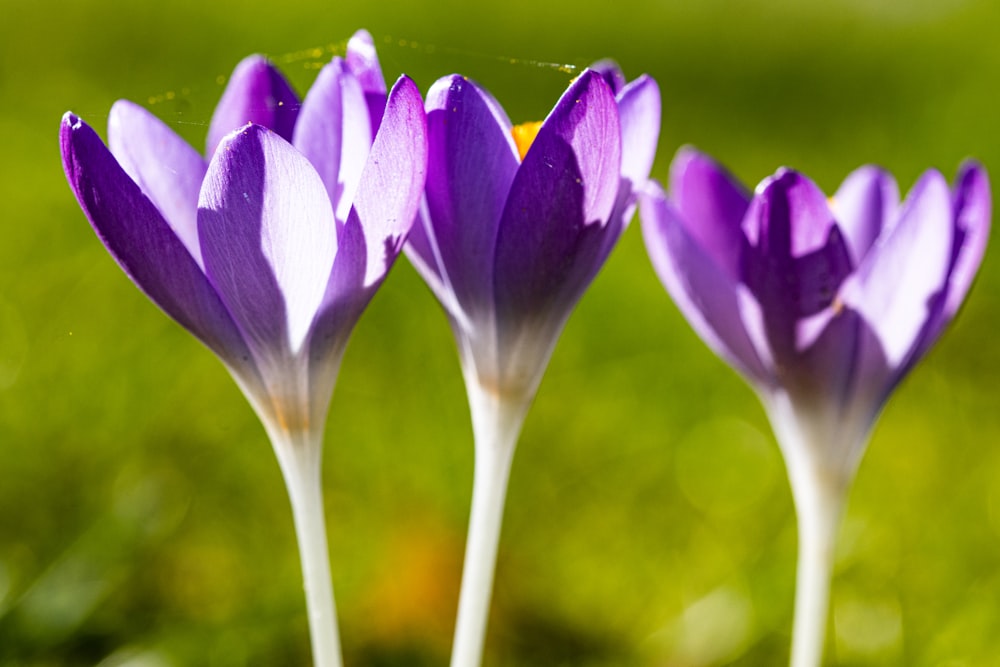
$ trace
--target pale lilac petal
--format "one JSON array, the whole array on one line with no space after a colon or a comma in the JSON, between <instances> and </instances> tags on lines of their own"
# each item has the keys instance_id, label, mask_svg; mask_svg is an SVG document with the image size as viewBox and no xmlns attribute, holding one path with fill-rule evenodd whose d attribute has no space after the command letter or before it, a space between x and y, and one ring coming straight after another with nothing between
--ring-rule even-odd
<instances>
[{"instance_id":1,"label":"pale lilac petal","mask_svg":"<svg viewBox=\"0 0 1000 667\"><path fill-rule=\"evenodd\" d=\"M122 269L144 293L170 316L201 340L232 368L240 370L246 381L251 382L255 375L249 351L228 311L196 262L157 209L120 166L92 129L76 116L67 112L62 121L60 139L64 168L73 191L100 239Z\"/></svg>"},{"instance_id":2,"label":"pale lilac petal","mask_svg":"<svg viewBox=\"0 0 1000 667\"><path fill-rule=\"evenodd\" d=\"M661 122L661 102L659 88L655 80L644 74L626 86L617 96L622 136L622 176L637 185L648 179L655 157Z\"/></svg>"},{"instance_id":3,"label":"pale lilac petal","mask_svg":"<svg viewBox=\"0 0 1000 667\"><path fill-rule=\"evenodd\" d=\"M599 73L611 89L612 93L617 96L626 86L627 81L617 62L612 59L604 59L591 64L590 69Z\"/></svg>"},{"instance_id":4,"label":"pale lilac petal","mask_svg":"<svg viewBox=\"0 0 1000 667\"><path fill-rule=\"evenodd\" d=\"M950 320L959 309L969 290L983 257L989 234L991 219L991 193L987 174L984 168L977 163L970 161L962 165L956 180L954 203L955 211L956 236L952 256L953 265L944 310L945 320Z\"/></svg>"},{"instance_id":5,"label":"pale lilac petal","mask_svg":"<svg viewBox=\"0 0 1000 667\"><path fill-rule=\"evenodd\" d=\"M347 218L372 142L372 134L368 110L360 84L341 59L335 58L321 70L302 104L293 135L293 145L311 161L324 183L335 210L337 220L342 224Z\"/></svg>"},{"instance_id":6,"label":"pale lilac petal","mask_svg":"<svg viewBox=\"0 0 1000 667\"><path fill-rule=\"evenodd\" d=\"M348 67L360 83L369 109L371 133L375 135L381 122L386 102L386 85L381 69L372 37L368 32L362 29L357 31L348 42L346 53L346 59Z\"/></svg>"},{"instance_id":7,"label":"pale lilac petal","mask_svg":"<svg viewBox=\"0 0 1000 667\"><path fill-rule=\"evenodd\" d=\"M670 171L670 196L690 234L698 244L733 281L740 280L740 260L744 238L741 224L750 202L751 197L744 187L721 166L709 157L689 147L681 147L672 163Z\"/></svg>"},{"instance_id":8,"label":"pale lilac petal","mask_svg":"<svg viewBox=\"0 0 1000 667\"><path fill-rule=\"evenodd\" d=\"M337 249L333 212L323 184L310 162L282 138L262 126L250 125L226 137L209 166L199 205L199 231L207 273L255 352L262 355L297 353L306 338L327 285Z\"/></svg>"},{"instance_id":9,"label":"pale lilac petal","mask_svg":"<svg viewBox=\"0 0 1000 667\"><path fill-rule=\"evenodd\" d=\"M498 116L496 103L477 85L461 76L454 75L438 80L429 90L427 98L428 156L426 194L427 213L434 226L415 225L411 233L411 249L420 256L422 264L433 269L442 282L446 283L463 309L471 313L492 309L493 268L497 230L510 187L519 164L519 159L506 116Z\"/></svg>"},{"instance_id":10,"label":"pale lilac petal","mask_svg":"<svg viewBox=\"0 0 1000 667\"><path fill-rule=\"evenodd\" d=\"M736 283L729 276L697 242L657 183L653 182L639 195L643 236L648 254L658 275L669 293L690 324L710 348L757 384L770 385L771 376L760 359L742 321Z\"/></svg>"},{"instance_id":11,"label":"pale lilac petal","mask_svg":"<svg viewBox=\"0 0 1000 667\"><path fill-rule=\"evenodd\" d=\"M298 98L282 74L262 56L254 55L246 58L237 65L214 112L208 132L206 155L211 158L222 139L230 133L249 123L260 125L270 129L286 140L291 142L299 106Z\"/></svg>"},{"instance_id":12,"label":"pale lilac petal","mask_svg":"<svg viewBox=\"0 0 1000 667\"><path fill-rule=\"evenodd\" d=\"M881 236L870 250L862 264L844 287L841 298L844 303L860 312L877 335L888 363L900 368L910 354L944 289L951 261L951 251L954 235L951 194L944 179L937 171L926 172L914 187L903 206L899 221L888 235Z\"/></svg>"},{"instance_id":13,"label":"pale lilac petal","mask_svg":"<svg viewBox=\"0 0 1000 667\"><path fill-rule=\"evenodd\" d=\"M381 281L399 253L412 226L424 188L428 147L427 142L427 122L419 90L409 78L403 76L397 81L389 95L382 123L374 142L359 183L353 206L363 229L367 253L365 285L373 285Z\"/></svg>"},{"instance_id":14,"label":"pale lilac petal","mask_svg":"<svg viewBox=\"0 0 1000 667\"><path fill-rule=\"evenodd\" d=\"M206 161L196 151L165 124L144 108L124 100L120 100L113 105L109 116L108 139L109 148L119 164L157 208L197 263L201 266L201 255L197 232L197 209L199 192L207 167Z\"/></svg>"},{"instance_id":15,"label":"pale lilac petal","mask_svg":"<svg viewBox=\"0 0 1000 667\"><path fill-rule=\"evenodd\" d=\"M855 267L861 262L880 234L887 232L896 219L900 201L898 186L892 175L875 166L864 166L851 173L844 181L833 198L831 205L837 221L849 244Z\"/></svg>"},{"instance_id":16,"label":"pale lilac petal","mask_svg":"<svg viewBox=\"0 0 1000 667\"><path fill-rule=\"evenodd\" d=\"M545 121L515 176L501 220L497 238L494 288L498 320L512 323L521 318L550 315L558 319L576 299L601 267L594 260L600 256L602 234L611 216L619 189L621 158L621 136L616 103L610 89L598 73L588 70L569 87Z\"/></svg>"}]
</instances>

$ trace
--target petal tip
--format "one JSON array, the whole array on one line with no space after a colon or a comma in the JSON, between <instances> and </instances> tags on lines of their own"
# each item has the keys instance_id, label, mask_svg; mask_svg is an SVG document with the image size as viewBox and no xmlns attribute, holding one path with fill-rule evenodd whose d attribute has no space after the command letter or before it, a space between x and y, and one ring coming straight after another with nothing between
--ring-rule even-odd
<instances>
[{"instance_id":1,"label":"petal tip","mask_svg":"<svg viewBox=\"0 0 1000 667\"><path fill-rule=\"evenodd\" d=\"M79 130L84 124L81 118L71 111L68 111L63 114L61 121L61 126L70 130Z\"/></svg>"}]
</instances>

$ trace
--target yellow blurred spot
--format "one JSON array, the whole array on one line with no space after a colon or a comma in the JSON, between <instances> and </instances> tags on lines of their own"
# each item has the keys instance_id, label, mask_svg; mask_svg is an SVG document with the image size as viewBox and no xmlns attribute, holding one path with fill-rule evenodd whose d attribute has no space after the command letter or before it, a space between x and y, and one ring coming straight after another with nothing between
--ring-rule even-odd
<instances>
[{"instance_id":1,"label":"yellow blurred spot","mask_svg":"<svg viewBox=\"0 0 1000 667\"><path fill-rule=\"evenodd\" d=\"M536 137L543 123L539 121L516 125L512 128L511 132L519 153L520 158L523 160L529 149Z\"/></svg>"},{"instance_id":2,"label":"yellow blurred spot","mask_svg":"<svg viewBox=\"0 0 1000 667\"><path fill-rule=\"evenodd\" d=\"M375 559L375 566L366 593L360 604L364 615L369 619L364 630L368 641L384 644L405 643L416 639L433 644L443 654L449 646L448 638L453 622L457 600L463 548L461 537L453 533L450 526L439 524L432 516L411 516L409 524L390 534L380 556Z\"/></svg>"}]
</instances>

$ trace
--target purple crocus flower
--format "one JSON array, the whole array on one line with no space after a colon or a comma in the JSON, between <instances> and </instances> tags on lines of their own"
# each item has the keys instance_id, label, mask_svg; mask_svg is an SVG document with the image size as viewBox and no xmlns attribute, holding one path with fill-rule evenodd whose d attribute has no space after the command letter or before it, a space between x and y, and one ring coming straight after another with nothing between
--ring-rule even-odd
<instances>
[{"instance_id":1,"label":"purple crocus flower","mask_svg":"<svg viewBox=\"0 0 1000 667\"><path fill-rule=\"evenodd\" d=\"M571 310L602 265L623 230L635 198L632 186L645 180L652 165L659 128L659 94L655 81L646 75L625 86L616 67L615 88L608 84L598 71L588 70L575 80L543 122L514 127L496 100L486 91L459 74L441 78L427 94L429 150L426 204L407 244L407 255L448 312L464 366L479 382L507 394L533 395L558 335Z\"/></svg>"},{"instance_id":2,"label":"purple crocus flower","mask_svg":"<svg viewBox=\"0 0 1000 667\"><path fill-rule=\"evenodd\" d=\"M452 667L472 667L480 661L508 471L520 428L560 332L574 305L598 272L628 222L635 205L635 188L649 177L659 131L660 101L656 83L646 75L628 84L616 66L608 61L576 78L543 122L513 126L495 98L463 76L454 75L438 80L427 94L429 153L425 204L407 245L407 255L446 310L457 342L471 407L476 447L474 495Z\"/></svg>"},{"instance_id":3,"label":"purple crocus flower","mask_svg":"<svg viewBox=\"0 0 1000 667\"><path fill-rule=\"evenodd\" d=\"M990 225L991 201L986 172L976 163L963 164L953 189L936 170L927 170L901 204L895 179L878 167L866 166L852 172L830 200L806 176L785 168L761 183L752 195L711 159L691 149L682 149L672 163L669 198L655 183L641 198L644 237L653 265L680 309L709 346L745 376L764 402L786 461L799 515L800 559L793 665L804 667L820 664L832 547L840 511L877 416L892 390L937 339L962 304L982 259Z\"/></svg>"},{"instance_id":4,"label":"purple crocus flower","mask_svg":"<svg viewBox=\"0 0 1000 667\"><path fill-rule=\"evenodd\" d=\"M378 64L364 32L354 37L346 62L338 58L324 68L301 106L282 76L265 60L253 56L239 65L217 109L209 131L209 163L150 113L128 102L117 102L111 112L108 149L90 127L72 113L65 114L60 133L64 169L77 199L106 248L141 290L219 356L253 405L271 439L289 487L303 561L316 664L340 665L320 492L319 458L328 406L350 331L401 250L422 195L426 157L426 120L419 92L411 80L401 77L379 108ZM360 57L362 70L351 67Z\"/></svg>"}]
</instances>

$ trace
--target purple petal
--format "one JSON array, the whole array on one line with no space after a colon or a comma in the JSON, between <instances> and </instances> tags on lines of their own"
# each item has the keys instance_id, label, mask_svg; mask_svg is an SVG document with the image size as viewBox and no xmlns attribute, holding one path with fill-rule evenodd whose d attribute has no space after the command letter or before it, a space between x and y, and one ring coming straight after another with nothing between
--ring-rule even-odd
<instances>
[{"instance_id":1,"label":"purple petal","mask_svg":"<svg viewBox=\"0 0 1000 667\"><path fill-rule=\"evenodd\" d=\"M622 135L622 175L636 185L647 180L654 161L661 123L661 105L660 92L656 81L646 74L627 85L617 96Z\"/></svg>"},{"instance_id":2,"label":"purple petal","mask_svg":"<svg viewBox=\"0 0 1000 667\"><path fill-rule=\"evenodd\" d=\"M498 115L494 101L477 85L461 76L453 75L439 80L429 90L427 97L428 156L426 194L427 211L432 228L419 224L411 232L411 249L419 256L421 264L435 272L438 282L446 284L464 311L471 313L493 308L493 268L497 228L519 161L506 115Z\"/></svg>"},{"instance_id":3,"label":"purple petal","mask_svg":"<svg viewBox=\"0 0 1000 667\"><path fill-rule=\"evenodd\" d=\"M951 196L946 182L937 171L927 171L914 187L903 206L899 221L889 233L880 236L855 274L844 286L840 297L846 305L859 311L874 331L880 342L886 359L892 367L900 368L914 347L945 287L951 260L950 253L954 236Z\"/></svg>"},{"instance_id":4,"label":"purple petal","mask_svg":"<svg viewBox=\"0 0 1000 667\"><path fill-rule=\"evenodd\" d=\"M832 205L838 224L845 236L851 251L855 266L861 263L878 236L896 220L900 199L898 187L892 175L875 166L864 166L851 173L844 181L833 198Z\"/></svg>"},{"instance_id":5,"label":"purple petal","mask_svg":"<svg viewBox=\"0 0 1000 667\"><path fill-rule=\"evenodd\" d=\"M900 375L886 357L884 348L877 333L870 322L860 312L856 336L857 348L854 364L850 399L845 414L845 426L853 425L854 429L864 435L871 427ZM844 312L855 312L846 307Z\"/></svg>"},{"instance_id":6,"label":"purple petal","mask_svg":"<svg viewBox=\"0 0 1000 667\"><path fill-rule=\"evenodd\" d=\"M689 147L681 147L673 161L670 170L670 191L672 199L681 216L681 222L698 244L734 282L740 279L740 260L744 238L741 224L750 202L750 196L739 182L711 158Z\"/></svg>"},{"instance_id":7,"label":"purple petal","mask_svg":"<svg viewBox=\"0 0 1000 667\"><path fill-rule=\"evenodd\" d=\"M386 103L386 86L372 38L368 32L362 29L357 31L348 42L346 53L346 59L348 67L360 83L369 109L371 133L375 135L381 122Z\"/></svg>"},{"instance_id":8,"label":"purple petal","mask_svg":"<svg viewBox=\"0 0 1000 667\"><path fill-rule=\"evenodd\" d=\"M742 227L746 236L752 245L766 249L770 254L779 253L789 256L798 257L814 251L824 245L836 223L825 195L810 179L794 170L783 168L760 184L749 211L744 218Z\"/></svg>"},{"instance_id":9,"label":"purple petal","mask_svg":"<svg viewBox=\"0 0 1000 667\"><path fill-rule=\"evenodd\" d=\"M286 140L291 141L299 107L298 97L280 72L262 56L254 55L246 58L238 64L233 73L212 118L208 133L206 154L210 159L218 145L225 136L249 123L260 125L270 129Z\"/></svg>"},{"instance_id":10,"label":"purple petal","mask_svg":"<svg viewBox=\"0 0 1000 667\"><path fill-rule=\"evenodd\" d=\"M852 269L849 250L827 206L825 195L808 179L792 170L783 170L761 185L744 219L743 226L749 242L743 253L743 279L762 307L771 351L778 364L791 363L809 343L814 332L800 327L800 321L818 314L831 305L840 286Z\"/></svg>"},{"instance_id":11,"label":"purple petal","mask_svg":"<svg viewBox=\"0 0 1000 667\"><path fill-rule=\"evenodd\" d=\"M955 212L956 236L952 254L953 265L948 293L944 307L944 315L947 321L957 312L970 288L984 254L988 238L991 219L991 193L987 174L984 168L977 163L970 161L961 166L956 182L954 202Z\"/></svg>"},{"instance_id":12,"label":"purple petal","mask_svg":"<svg viewBox=\"0 0 1000 667\"><path fill-rule=\"evenodd\" d=\"M589 69L599 73L611 89L612 93L617 96L626 85L627 81L618 64L612 59L603 59L592 64Z\"/></svg>"},{"instance_id":13,"label":"purple petal","mask_svg":"<svg viewBox=\"0 0 1000 667\"><path fill-rule=\"evenodd\" d=\"M224 138L209 167L199 203L199 231L207 273L252 347L262 361L287 353L296 354L306 338L328 282L337 248L333 211L322 182L309 161L283 139L262 126L250 125Z\"/></svg>"},{"instance_id":14,"label":"purple petal","mask_svg":"<svg viewBox=\"0 0 1000 667\"><path fill-rule=\"evenodd\" d=\"M313 164L324 183L336 213L336 219L342 223L346 220L372 143L372 135L368 110L360 84L341 59L335 58L321 71L302 104L293 135L293 143Z\"/></svg>"},{"instance_id":15,"label":"purple petal","mask_svg":"<svg viewBox=\"0 0 1000 667\"><path fill-rule=\"evenodd\" d=\"M413 223L424 188L428 148L427 141L427 122L419 90L409 78L403 76L397 81L389 95L382 124L372 146L368 161L361 176L354 202L354 212L358 217L362 226L367 250L365 285L373 285L381 281L400 251Z\"/></svg>"},{"instance_id":16,"label":"purple petal","mask_svg":"<svg viewBox=\"0 0 1000 667\"><path fill-rule=\"evenodd\" d=\"M198 196L207 167L203 158L164 123L143 108L125 100L120 100L113 105L109 117L108 139L109 147L119 164L157 208L197 263L201 265L201 254L197 232L197 214Z\"/></svg>"},{"instance_id":17,"label":"purple petal","mask_svg":"<svg viewBox=\"0 0 1000 667\"><path fill-rule=\"evenodd\" d=\"M232 318L197 263L157 209L123 170L93 130L75 115L67 113L62 120L60 139L64 168L71 187L101 241L124 271L143 292L170 316L201 340L232 368L240 370L246 382L255 376L249 352Z\"/></svg>"},{"instance_id":18,"label":"purple petal","mask_svg":"<svg viewBox=\"0 0 1000 667\"><path fill-rule=\"evenodd\" d=\"M730 277L699 244L655 180L640 195L640 209L643 235L648 254L658 275L669 293L690 324L711 349L758 385L771 384L771 375L759 357L742 321L737 292L737 284Z\"/></svg>"},{"instance_id":19,"label":"purple petal","mask_svg":"<svg viewBox=\"0 0 1000 667\"><path fill-rule=\"evenodd\" d=\"M792 359L782 358L776 366L779 384L798 402L815 410L823 406L834 405L842 408L850 398L858 348L858 334L862 321L861 317L851 309L831 308L799 323L798 337L800 342L807 340L808 344ZM816 331L807 331L814 326Z\"/></svg>"},{"instance_id":20,"label":"purple petal","mask_svg":"<svg viewBox=\"0 0 1000 667\"><path fill-rule=\"evenodd\" d=\"M616 103L609 88L598 73L588 70L577 79L563 95L544 123L515 176L497 235L494 290L499 320L513 323L522 317L563 318L600 268L599 258L604 232L616 201L621 163L621 134Z\"/></svg>"}]
</instances>

